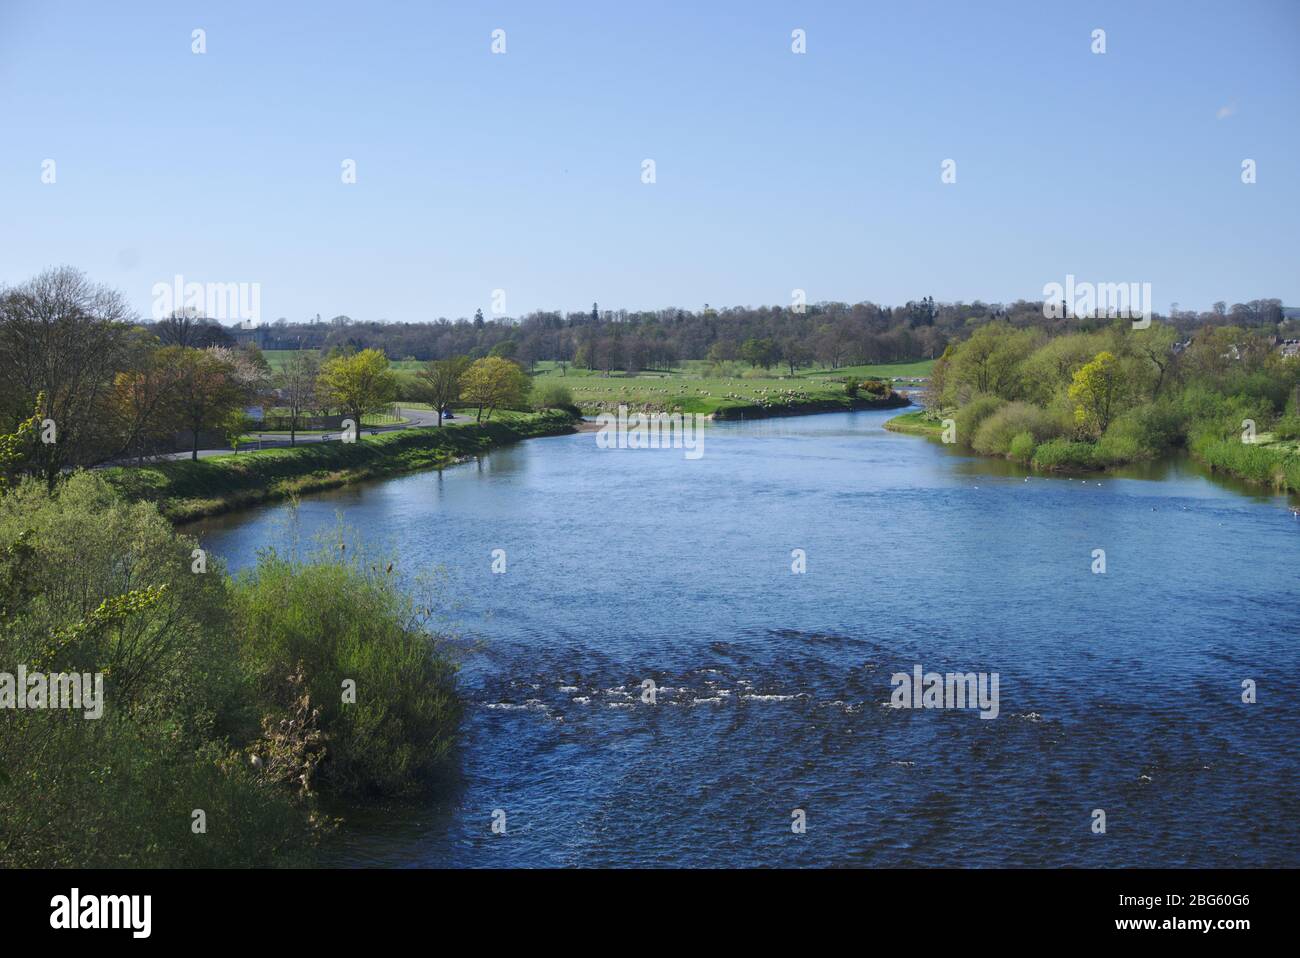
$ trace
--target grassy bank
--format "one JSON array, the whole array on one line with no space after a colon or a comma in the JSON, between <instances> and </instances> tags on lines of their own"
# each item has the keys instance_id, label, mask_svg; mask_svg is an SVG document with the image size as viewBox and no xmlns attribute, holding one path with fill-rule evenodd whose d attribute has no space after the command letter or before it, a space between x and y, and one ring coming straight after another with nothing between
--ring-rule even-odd
<instances>
[{"instance_id":1,"label":"grassy bank","mask_svg":"<svg viewBox=\"0 0 1300 958\"><path fill-rule=\"evenodd\" d=\"M617 370L609 374L570 367L562 373L550 363L537 364L539 381L556 380L567 385L585 415L616 411L620 404L641 412L665 411L714 415L719 420L842 410L871 407L849 403L845 391L845 382L880 379L902 390L929 373L934 361L927 361L825 369L801 368L794 374L748 369L737 363L723 364L722 368L700 361L686 361L670 370L645 371L632 375Z\"/></svg>"},{"instance_id":2,"label":"grassy bank","mask_svg":"<svg viewBox=\"0 0 1300 958\"><path fill-rule=\"evenodd\" d=\"M356 443L332 442L227 455L198 460L177 460L104 470L105 478L129 500L154 502L171 521L180 522L356 482L445 465L514 441L573 432L574 418L566 413L553 411L515 417L505 421L452 427L411 429L360 438Z\"/></svg>"},{"instance_id":3,"label":"grassy bank","mask_svg":"<svg viewBox=\"0 0 1300 958\"><path fill-rule=\"evenodd\" d=\"M1238 438L1223 438L1212 433L1204 433L1192 439L1186 450L1193 458L1214 472L1284 492L1300 493L1300 451L1293 442L1279 441L1266 434L1253 443L1244 443ZM1013 437L1006 451L965 447L971 453L1010 459L1040 472L1098 472L1154 457L1138 446L1104 438L1099 443L1058 438L1039 444L1021 438L1031 434L1020 432ZM891 418L884 426L890 431L939 439L943 431L942 422L922 409ZM1174 451L1174 447L1166 447L1163 452Z\"/></svg>"},{"instance_id":4,"label":"grassy bank","mask_svg":"<svg viewBox=\"0 0 1300 958\"><path fill-rule=\"evenodd\" d=\"M714 420L723 421L858 410L904 408L911 403L906 396L895 394L883 399L852 397L842 393L821 397L765 399L754 403L736 403L716 406L712 412Z\"/></svg>"},{"instance_id":5,"label":"grassy bank","mask_svg":"<svg viewBox=\"0 0 1300 958\"><path fill-rule=\"evenodd\" d=\"M925 410L917 410L890 419L883 425L888 430L906 434L928 436L940 439L942 432L942 424L937 420L926 418Z\"/></svg>"}]
</instances>

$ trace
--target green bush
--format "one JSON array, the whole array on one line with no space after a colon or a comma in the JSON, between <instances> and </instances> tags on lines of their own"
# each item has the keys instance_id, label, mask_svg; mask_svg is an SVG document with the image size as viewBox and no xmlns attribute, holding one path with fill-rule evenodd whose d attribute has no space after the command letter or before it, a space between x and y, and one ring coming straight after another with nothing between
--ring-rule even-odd
<instances>
[{"instance_id":1,"label":"green bush","mask_svg":"<svg viewBox=\"0 0 1300 958\"><path fill-rule=\"evenodd\" d=\"M1193 438L1191 448L1193 454L1212 469L1225 471L1252 482L1269 485L1275 488L1300 491L1300 456L1265 446L1241 442L1239 438L1223 439L1208 430Z\"/></svg>"},{"instance_id":2,"label":"green bush","mask_svg":"<svg viewBox=\"0 0 1300 958\"><path fill-rule=\"evenodd\" d=\"M1005 404L1005 400L994 396L977 395L969 402L958 409L954 417L956 428L956 439L959 444L970 446L972 441L977 434L980 424Z\"/></svg>"},{"instance_id":3,"label":"green bush","mask_svg":"<svg viewBox=\"0 0 1300 958\"><path fill-rule=\"evenodd\" d=\"M1094 445L1090 443L1060 439L1054 439L1040 445L1036 448L1033 459L1033 465L1037 468L1049 471L1058 470L1070 471L1095 468L1098 464Z\"/></svg>"},{"instance_id":4,"label":"green bush","mask_svg":"<svg viewBox=\"0 0 1300 958\"><path fill-rule=\"evenodd\" d=\"M1282 440L1292 440L1300 438L1300 415L1290 415L1279 418L1271 430L1275 438Z\"/></svg>"},{"instance_id":5,"label":"green bush","mask_svg":"<svg viewBox=\"0 0 1300 958\"><path fill-rule=\"evenodd\" d=\"M564 382L554 379L539 379L534 382L530 395L530 404L534 410L551 409L576 410L571 389Z\"/></svg>"},{"instance_id":6,"label":"green bush","mask_svg":"<svg viewBox=\"0 0 1300 958\"><path fill-rule=\"evenodd\" d=\"M329 746L319 772L322 785L338 792L396 794L413 789L430 778L451 750L461 715L453 665L440 652L440 640L417 623L422 621L386 566L322 554L305 563L267 551L256 566L235 579L233 603L242 656L258 677L260 703L271 715L292 708L285 679L301 670ZM355 703L343 702L343 681L355 682Z\"/></svg>"},{"instance_id":7,"label":"green bush","mask_svg":"<svg viewBox=\"0 0 1300 958\"><path fill-rule=\"evenodd\" d=\"M1011 441L1008 453L1009 458L1024 463L1029 463L1033 458L1036 446L1035 437L1028 431L1017 434Z\"/></svg>"},{"instance_id":8,"label":"green bush","mask_svg":"<svg viewBox=\"0 0 1300 958\"><path fill-rule=\"evenodd\" d=\"M1025 402L1009 402L1000 407L981 422L974 435L971 445L975 451L985 455L1006 455L1010 452L1012 441L1021 433L1029 432L1033 439L1040 442L1059 436L1061 431L1059 425L1047 411Z\"/></svg>"},{"instance_id":9,"label":"green bush","mask_svg":"<svg viewBox=\"0 0 1300 958\"><path fill-rule=\"evenodd\" d=\"M192 572L194 539L176 534L152 505L124 503L99 474L75 473L53 491L30 480L0 499L0 671L104 673L102 717L88 720L80 710L5 711L0 717L0 866L244 866L294 863L306 856L312 836L306 816L293 795L256 778L237 749L258 734L251 684L240 667L228 609L228 583L219 565L210 559L205 573ZM207 833L192 832L192 810L206 812Z\"/></svg>"},{"instance_id":10,"label":"green bush","mask_svg":"<svg viewBox=\"0 0 1300 958\"><path fill-rule=\"evenodd\" d=\"M242 867L310 863L320 827L313 788L318 784L338 792L399 792L426 781L450 750L460 713L452 666L389 571L332 555L315 564L264 554L257 567L233 584L214 557L196 569L195 540L175 532L152 504L125 502L100 473L75 473L52 490L31 479L0 497L0 671L104 673L102 717L88 720L82 710L5 710L0 716L0 867ZM342 679L356 680L356 703L343 704ZM194 810L203 810L206 832L194 832Z\"/></svg>"}]
</instances>

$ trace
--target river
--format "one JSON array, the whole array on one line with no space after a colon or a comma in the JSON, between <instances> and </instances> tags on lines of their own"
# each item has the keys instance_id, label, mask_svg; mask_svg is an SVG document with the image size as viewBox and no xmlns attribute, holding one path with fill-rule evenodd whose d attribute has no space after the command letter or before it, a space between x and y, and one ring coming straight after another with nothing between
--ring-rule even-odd
<instances>
[{"instance_id":1,"label":"river","mask_svg":"<svg viewBox=\"0 0 1300 958\"><path fill-rule=\"evenodd\" d=\"M881 428L893 410L711 424L698 460L678 450L598 450L593 433L531 440L456 467L351 487L209 520L190 529L234 570L253 562L258 548L346 523L409 577L436 572L446 601L442 614L475 646L464 654L465 730L448 782L422 801L352 810L331 862L404 866L1300 866L1300 808L1296 745L1300 730L1300 525L1287 500L1216 480L1183 458L1116 475L1049 478ZM926 671L999 674L999 714L985 720L973 709L890 709L891 676L919 665ZM792 550L804 550L806 572L792 573ZM1244 681L1255 682L1257 702L1242 703ZM644 680L655 682L655 704L642 702ZM505 550L505 573L492 572L496 549Z\"/></svg>"}]
</instances>

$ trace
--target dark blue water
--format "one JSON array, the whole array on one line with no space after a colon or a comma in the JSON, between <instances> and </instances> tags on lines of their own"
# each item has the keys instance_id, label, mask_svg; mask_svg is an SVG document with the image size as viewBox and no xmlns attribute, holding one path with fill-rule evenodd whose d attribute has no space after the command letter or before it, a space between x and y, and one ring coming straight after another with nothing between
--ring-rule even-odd
<instances>
[{"instance_id":1,"label":"dark blue water","mask_svg":"<svg viewBox=\"0 0 1300 958\"><path fill-rule=\"evenodd\" d=\"M1285 501L1214 481L1187 461L1154 466L1139 475L1049 479L880 428L890 413L861 412L710 426L701 460L670 450L598 450L592 433L526 442L473 463L303 499L294 522L303 537L344 520L368 543L392 553L408 578L441 569L444 615L480 643L463 664L469 717L451 781L426 802L352 812L337 862L443 866L571 865L1114 866L1299 865L1300 526ZM1000 715L983 721L975 711L888 709L891 673L924 670L999 673ZM239 568L262 546L284 539L287 505L216 519L202 528L206 544ZM791 573L791 550L806 550L807 573ZM639 700L644 679L658 684L657 705ZM506 550L507 573L492 574L492 550ZM791 833L793 809L806 811L807 833ZM1258 702L1242 704L1244 679L1257 682ZM1093 574L1093 549L1105 549L1107 573ZM505 811L506 835L490 831L495 809ZM1091 831L1096 808L1106 811L1106 834Z\"/></svg>"}]
</instances>

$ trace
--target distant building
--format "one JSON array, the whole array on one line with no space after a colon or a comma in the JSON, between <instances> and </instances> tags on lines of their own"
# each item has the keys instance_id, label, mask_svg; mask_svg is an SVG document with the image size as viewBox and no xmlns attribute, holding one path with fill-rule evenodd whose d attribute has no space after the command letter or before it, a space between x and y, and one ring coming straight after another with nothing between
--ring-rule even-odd
<instances>
[{"instance_id":1,"label":"distant building","mask_svg":"<svg viewBox=\"0 0 1300 958\"><path fill-rule=\"evenodd\" d=\"M236 343L241 346L248 344L253 345L260 349L266 348L269 337L265 326L245 322L236 327L226 330Z\"/></svg>"}]
</instances>

